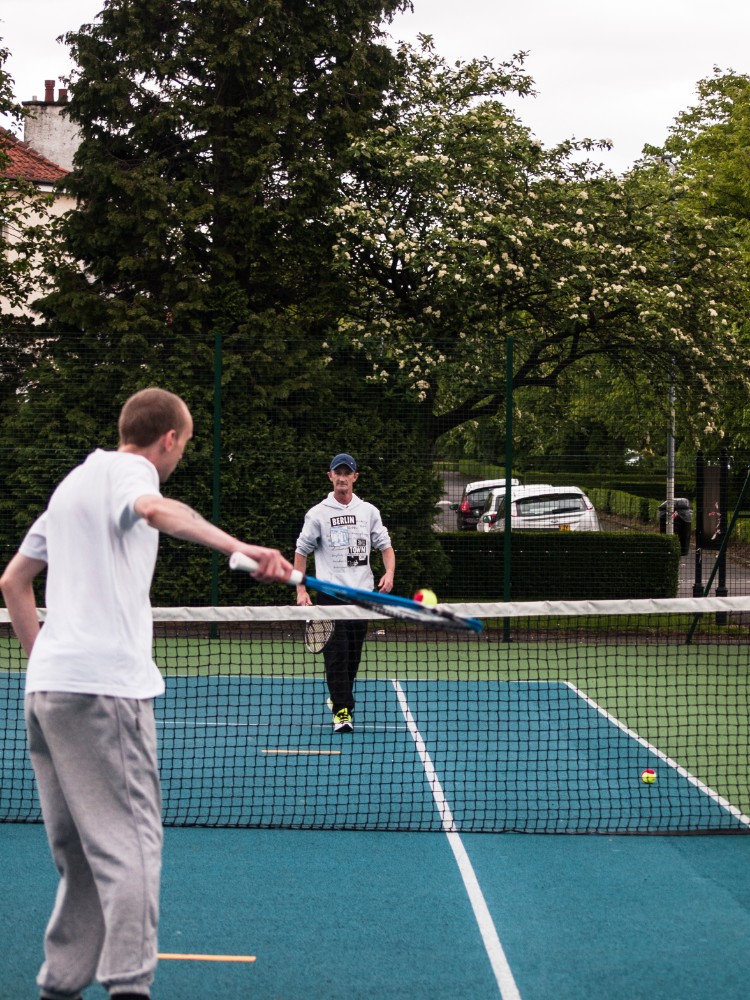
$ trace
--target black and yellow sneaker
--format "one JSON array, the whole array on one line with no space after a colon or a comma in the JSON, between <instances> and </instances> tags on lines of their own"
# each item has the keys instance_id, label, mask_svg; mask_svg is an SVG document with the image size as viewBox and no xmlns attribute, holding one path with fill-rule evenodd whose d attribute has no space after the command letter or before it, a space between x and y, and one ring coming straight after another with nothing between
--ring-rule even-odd
<instances>
[{"instance_id":1,"label":"black and yellow sneaker","mask_svg":"<svg viewBox=\"0 0 750 1000\"><path fill-rule=\"evenodd\" d=\"M352 715L349 709L345 707L334 713L333 718L334 733L349 733L353 732L353 724Z\"/></svg>"}]
</instances>

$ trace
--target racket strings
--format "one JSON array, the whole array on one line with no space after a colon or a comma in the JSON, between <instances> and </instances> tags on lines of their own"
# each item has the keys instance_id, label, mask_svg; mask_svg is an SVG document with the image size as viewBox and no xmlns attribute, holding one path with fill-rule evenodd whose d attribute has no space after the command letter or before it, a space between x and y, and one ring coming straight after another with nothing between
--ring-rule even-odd
<instances>
[{"instance_id":1,"label":"racket strings","mask_svg":"<svg viewBox=\"0 0 750 1000\"><path fill-rule=\"evenodd\" d=\"M334 632L335 624L331 619L314 619L307 621L305 626L304 641L305 645L310 652L318 653L323 651Z\"/></svg>"}]
</instances>

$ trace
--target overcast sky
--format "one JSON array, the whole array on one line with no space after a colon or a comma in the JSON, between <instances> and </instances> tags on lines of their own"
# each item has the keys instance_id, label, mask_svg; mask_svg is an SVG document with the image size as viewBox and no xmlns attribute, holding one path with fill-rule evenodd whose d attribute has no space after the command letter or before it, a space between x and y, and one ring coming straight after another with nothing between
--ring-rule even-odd
<instances>
[{"instance_id":1,"label":"overcast sky","mask_svg":"<svg viewBox=\"0 0 750 1000\"><path fill-rule=\"evenodd\" d=\"M570 137L609 138L615 149L601 158L614 171L626 170L638 157L645 143L661 144L677 114L694 103L696 81L712 75L714 66L750 74L750 2L743 0L597 0L418 0L414 0L415 13L400 16L390 30L394 37L414 41L418 32L433 34L438 50L452 61L486 55L503 62L520 50L528 52L526 67L536 83L537 95L519 105L520 118L546 146ZM16 82L16 96L21 101L44 96L44 79L61 77L71 68L66 49L55 41L56 37L94 19L103 0L2 0L0 7L0 36L12 53L6 67Z\"/></svg>"}]
</instances>

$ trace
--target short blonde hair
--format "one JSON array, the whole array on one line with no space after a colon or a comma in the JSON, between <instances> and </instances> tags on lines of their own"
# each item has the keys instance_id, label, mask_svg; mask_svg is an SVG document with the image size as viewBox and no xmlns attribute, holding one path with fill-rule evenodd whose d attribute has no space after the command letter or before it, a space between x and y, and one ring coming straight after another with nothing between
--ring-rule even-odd
<instances>
[{"instance_id":1,"label":"short blonde hair","mask_svg":"<svg viewBox=\"0 0 750 1000\"><path fill-rule=\"evenodd\" d=\"M151 445L167 432L173 429L179 434L183 431L187 423L189 412L185 403L179 396L165 390L153 387L141 390L127 400L120 413L118 428L121 445L132 445L143 448Z\"/></svg>"}]
</instances>

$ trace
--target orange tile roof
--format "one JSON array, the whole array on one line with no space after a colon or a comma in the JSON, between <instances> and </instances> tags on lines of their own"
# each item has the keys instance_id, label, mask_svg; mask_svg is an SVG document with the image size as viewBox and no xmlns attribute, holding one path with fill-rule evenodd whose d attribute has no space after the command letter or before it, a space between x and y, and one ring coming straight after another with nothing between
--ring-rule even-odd
<instances>
[{"instance_id":1,"label":"orange tile roof","mask_svg":"<svg viewBox=\"0 0 750 1000\"><path fill-rule=\"evenodd\" d=\"M66 176L68 171L42 156L26 143L20 140L6 129L0 128L0 149L9 156L10 162L0 169L0 176L15 179L20 179L36 183L43 183L50 184Z\"/></svg>"}]
</instances>

